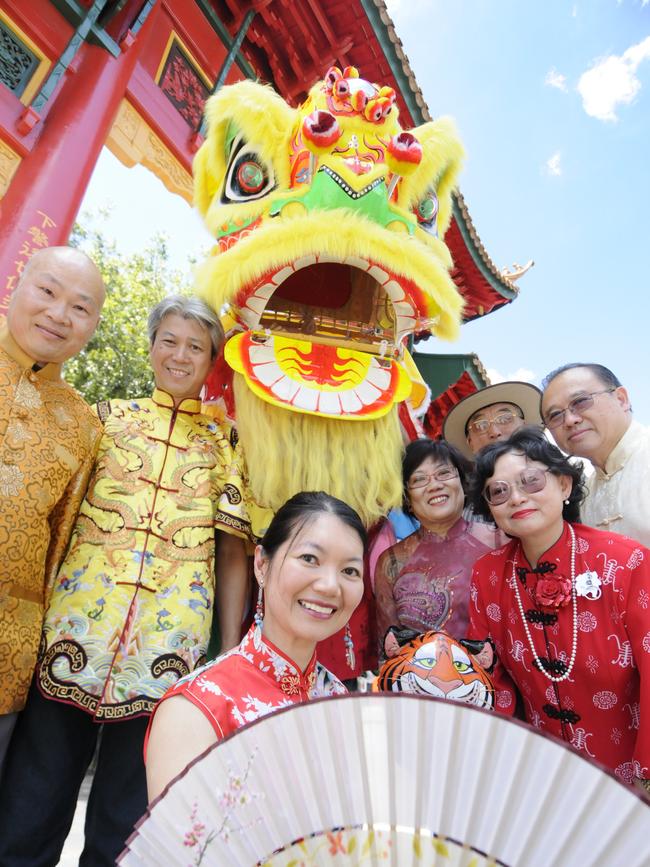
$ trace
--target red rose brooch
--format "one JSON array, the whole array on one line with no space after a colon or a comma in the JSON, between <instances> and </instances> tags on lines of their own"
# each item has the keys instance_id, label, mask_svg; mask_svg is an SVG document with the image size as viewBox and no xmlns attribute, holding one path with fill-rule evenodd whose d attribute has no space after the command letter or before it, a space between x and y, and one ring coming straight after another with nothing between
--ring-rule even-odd
<instances>
[{"instance_id":1,"label":"red rose brooch","mask_svg":"<svg viewBox=\"0 0 650 867\"><path fill-rule=\"evenodd\" d=\"M535 602L538 607L556 610L566 605L571 600L572 592L572 584L571 579L560 575L556 576L539 576L536 583L533 593L533 597Z\"/></svg>"},{"instance_id":2,"label":"red rose brooch","mask_svg":"<svg viewBox=\"0 0 650 867\"><path fill-rule=\"evenodd\" d=\"M543 561L534 570L529 570L524 567L517 567L516 572L520 581L529 591L537 607L556 611L567 604L572 599L572 583L571 579L560 574L556 574L557 564ZM528 576L533 576L535 580L534 585L528 580Z\"/></svg>"}]
</instances>

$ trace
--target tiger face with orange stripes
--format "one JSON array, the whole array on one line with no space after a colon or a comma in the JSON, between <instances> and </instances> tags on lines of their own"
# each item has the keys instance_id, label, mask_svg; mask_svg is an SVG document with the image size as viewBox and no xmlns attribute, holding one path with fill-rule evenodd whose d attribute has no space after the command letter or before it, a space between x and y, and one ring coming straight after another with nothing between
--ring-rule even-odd
<instances>
[{"instance_id":1,"label":"tiger face with orange stripes","mask_svg":"<svg viewBox=\"0 0 650 867\"><path fill-rule=\"evenodd\" d=\"M377 691L405 692L464 702L481 708L494 709L494 687L488 671L494 663L494 652L489 641L457 641L444 632L428 632L417 636L412 630L398 630L390 628L384 642L387 660L380 669L376 684Z\"/></svg>"}]
</instances>

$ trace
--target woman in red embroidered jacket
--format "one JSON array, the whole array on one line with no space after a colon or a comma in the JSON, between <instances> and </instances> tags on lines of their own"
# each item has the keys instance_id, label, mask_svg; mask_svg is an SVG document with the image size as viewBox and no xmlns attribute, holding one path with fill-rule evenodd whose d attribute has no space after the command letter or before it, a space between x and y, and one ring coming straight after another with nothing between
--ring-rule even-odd
<instances>
[{"instance_id":1,"label":"woman in red embroidered jacket","mask_svg":"<svg viewBox=\"0 0 650 867\"><path fill-rule=\"evenodd\" d=\"M583 494L582 466L571 462L539 432L524 428L507 440L485 448L477 458L473 490L475 511L489 515L512 540L505 546L481 557L475 564L470 594L470 638L493 638L500 659L492 676L497 693L497 708L506 714L514 711L513 681L521 694L527 722L564 740L586 757L599 760L625 782L649 787L650 769L650 552L634 540L576 523Z\"/></svg>"},{"instance_id":2,"label":"woman in red embroidered jacket","mask_svg":"<svg viewBox=\"0 0 650 867\"><path fill-rule=\"evenodd\" d=\"M150 801L197 755L244 724L293 703L346 692L342 683L316 661L315 645L344 627L363 595L363 560L367 533L357 513L341 501L325 493L303 492L292 497L276 514L255 553L254 567L259 591L255 622L239 646L179 681L163 698L152 715L145 750L148 790Z\"/></svg>"}]
</instances>

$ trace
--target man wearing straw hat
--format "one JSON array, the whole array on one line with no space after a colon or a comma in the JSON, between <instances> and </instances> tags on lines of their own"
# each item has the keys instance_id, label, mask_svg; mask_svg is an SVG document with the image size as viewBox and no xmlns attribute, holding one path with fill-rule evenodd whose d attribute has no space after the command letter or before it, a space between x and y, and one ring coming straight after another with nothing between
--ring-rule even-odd
<instances>
[{"instance_id":1,"label":"man wearing straw hat","mask_svg":"<svg viewBox=\"0 0 650 867\"><path fill-rule=\"evenodd\" d=\"M443 425L443 438L456 447L470 460L484 447L496 441L509 438L515 431L525 425L541 425L540 403L541 393L536 387L529 383L518 381L506 381L483 389L468 396L458 403L448 414Z\"/></svg>"}]
</instances>

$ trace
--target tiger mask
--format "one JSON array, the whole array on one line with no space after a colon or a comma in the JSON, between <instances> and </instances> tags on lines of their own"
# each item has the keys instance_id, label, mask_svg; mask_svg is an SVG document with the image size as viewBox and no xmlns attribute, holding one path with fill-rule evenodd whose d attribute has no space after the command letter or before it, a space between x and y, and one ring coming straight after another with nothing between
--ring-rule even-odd
<instances>
[{"instance_id":1,"label":"tiger mask","mask_svg":"<svg viewBox=\"0 0 650 867\"><path fill-rule=\"evenodd\" d=\"M391 627L384 638L384 648L387 659L380 669L376 684L377 691L411 693L458 701L487 709L494 709L494 686L489 673L494 663L494 651L489 641L455 640L445 632L435 631L418 634L411 630L401 630Z\"/></svg>"}]
</instances>

